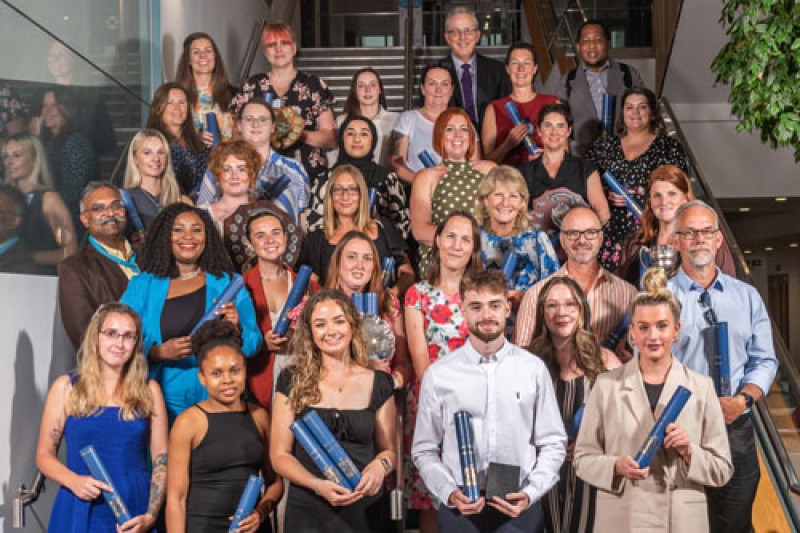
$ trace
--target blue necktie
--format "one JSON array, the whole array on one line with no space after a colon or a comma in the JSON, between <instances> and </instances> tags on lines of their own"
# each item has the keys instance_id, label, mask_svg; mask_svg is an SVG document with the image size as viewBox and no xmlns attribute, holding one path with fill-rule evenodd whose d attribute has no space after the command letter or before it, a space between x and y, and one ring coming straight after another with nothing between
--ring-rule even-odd
<instances>
[{"instance_id":1,"label":"blue necktie","mask_svg":"<svg viewBox=\"0 0 800 533\"><path fill-rule=\"evenodd\" d=\"M462 91L464 99L464 109L470 117L473 123L478 124L475 106L475 100L473 92L473 88L472 75L470 71L470 64L465 63L461 65L462 70L461 83Z\"/></svg>"}]
</instances>

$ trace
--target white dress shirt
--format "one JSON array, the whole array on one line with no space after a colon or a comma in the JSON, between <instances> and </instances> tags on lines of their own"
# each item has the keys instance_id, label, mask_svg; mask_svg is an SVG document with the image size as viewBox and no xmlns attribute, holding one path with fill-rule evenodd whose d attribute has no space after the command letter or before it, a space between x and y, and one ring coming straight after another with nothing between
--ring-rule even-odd
<instances>
[{"instance_id":1,"label":"white dress shirt","mask_svg":"<svg viewBox=\"0 0 800 533\"><path fill-rule=\"evenodd\" d=\"M459 411L467 411L472 417L477 471L480 489L485 489L486 473L489 463L494 462L520 466L520 490L527 494L531 504L537 501L557 482L559 470L565 458L566 435L549 372L539 358L507 341L496 354L488 358L481 357L469 340L464 346L432 364L425 373L422 382L412 450L413 459L428 490L443 502L448 502L450 494L463 484L453 415Z\"/></svg>"}]
</instances>

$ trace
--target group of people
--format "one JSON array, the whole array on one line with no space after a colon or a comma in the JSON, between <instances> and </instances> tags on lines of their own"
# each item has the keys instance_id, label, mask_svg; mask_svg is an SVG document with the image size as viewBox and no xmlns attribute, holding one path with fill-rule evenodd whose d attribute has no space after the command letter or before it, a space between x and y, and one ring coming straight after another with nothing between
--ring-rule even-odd
<instances>
[{"instance_id":1,"label":"group of people","mask_svg":"<svg viewBox=\"0 0 800 533\"><path fill-rule=\"evenodd\" d=\"M527 42L510 46L504 65L475 52L481 34L474 13L460 6L449 13L444 29L451 54L421 71L419 108L398 114L387 111L381 77L369 67L355 73L343 116L334 117L332 94L322 80L293 66L298 43L290 26L278 22L266 25L261 43L271 72L251 77L240 89L230 85L218 49L208 33L192 33L185 40L176 78L155 92L148 123L131 141L123 188L92 180L72 200L51 187L41 141L28 133L10 137L2 147L6 181L0 188L0 270L24 271L21 265L58 266L60 316L79 354L78 370L54 382L45 407L37 453L40 470L60 484L50 530L100 531L116 521L99 494L112 488L90 476L78 450L92 443L132 516L120 530L225 531L250 474L262 476L265 483L256 506L237 531L267 531L277 513L286 532L391 530L390 490L403 490L423 532L474 532L647 530L748 531L759 471L749 409L769 389L777 368L767 313L757 291L738 280L714 210L693 196L683 149L663 128L655 97L633 67L608 59L609 35L603 24L589 20L578 33L578 68L565 74L556 96L535 92L536 52ZM362 475L352 491L329 479L289 428L313 409L336 437ZM648 468L633 458L679 385L692 393ZM360 293L374 293L390 349L378 356L372 347L378 340L353 303ZM731 394L716 392L714 329L728 322ZM476 475L464 477L454 414L471 416ZM231 283L241 278L245 287L210 320L196 327ZM302 265L313 271L300 301L287 304ZM616 101L615 131L602 129L603 98ZM630 197L605 190L600 175L613 173ZM650 268L662 247L672 248L673 267ZM488 496L485 491L502 477L510 492ZM89 238L78 251L73 218ZM626 206L631 200L642 205L641 223ZM61 440L67 441L66 465L56 457ZM470 482L482 490L478 499L467 497ZM289 318L288 333L275 333L277 323Z\"/></svg>"}]
</instances>

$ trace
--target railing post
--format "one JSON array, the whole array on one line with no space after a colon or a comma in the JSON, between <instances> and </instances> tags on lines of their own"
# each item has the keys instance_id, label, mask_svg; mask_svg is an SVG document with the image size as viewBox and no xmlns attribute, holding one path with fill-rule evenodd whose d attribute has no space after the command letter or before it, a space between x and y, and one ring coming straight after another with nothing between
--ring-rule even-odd
<instances>
[{"instance_id":1,"label":"railing post","mask_svg":"<svg viewBox=\"0 0 800 533\"><path fill-rule=\"evenodd\" d=\"M404 109L412 109L412 98L414 83L414 10L413 6L415 0L407 0L407 13L405 18L406 22L404 30L405 34L404 61L405 80L404 89Z\"/></svg>"}]
</instances>

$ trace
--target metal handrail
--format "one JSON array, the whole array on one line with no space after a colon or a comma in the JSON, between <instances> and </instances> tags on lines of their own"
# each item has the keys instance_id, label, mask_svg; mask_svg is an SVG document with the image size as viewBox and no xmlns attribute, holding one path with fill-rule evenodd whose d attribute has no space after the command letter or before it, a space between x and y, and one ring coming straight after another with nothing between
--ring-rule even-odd
<instances>
[{"instance_id":1,"label":"metal handrail","mask_svg":"<svg viewBox=\"0 0 800 533\"><path fill-rule=\"evenodd\" d=\"M29 489L23 484L20 485L17 496L12 503L12 528L17 529L21 529L25 527L25 509L36 501L44 490L46 478L42 472L37 469L36 473Z\"/></svg>"},{"instance_id":2,"label":"metal handrail","mask_svg":"<svg viewBox=\"0 0 800 533\"><path fill-rule=\"evenodd\" d=\"M258 51L262 33L267 22L265 18L262 18L254 24L252 32L246 48L244 58L237 83L241 86L249 78L249 74Z\"/></svg>"}]
</instances>

